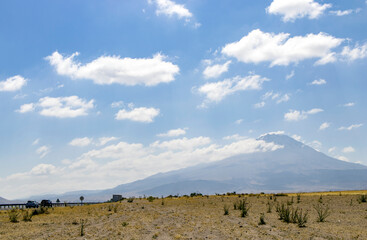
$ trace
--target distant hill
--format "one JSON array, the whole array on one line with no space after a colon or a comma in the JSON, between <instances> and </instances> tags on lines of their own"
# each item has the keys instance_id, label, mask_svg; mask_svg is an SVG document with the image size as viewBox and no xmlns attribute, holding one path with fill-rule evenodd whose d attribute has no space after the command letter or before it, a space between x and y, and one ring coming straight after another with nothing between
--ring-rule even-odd
<instances>
[{"instance_id":1,"label":"distant hill","mask_svg":"<svg viewBox=\"0 0 367 240\"><path fill-rule=\"evenodd\" d=\"M275 151L239 155L219 161L190 167L178 170L154 175L142 180L120 185L114 188L100 191L79 191L53 196L65 200L78 200L80 195L84 196L86 200L90 201L111 199L112 194L121 194L125 196L137 196L148 195L159 196L164 195L189 194L193 192L199 192L205 194L210 194L230 192L289 192L312 191L346 190L367 189L367 166L343 161L328 156L286 135L268 134L258 138L267 142L273 142L284 147Z\"/></svg>"},{"instance_id":2,"label":"distant hill","mask_svg":"<svg viewBox=\"0 0 367 240\"><path fill-rule=\"evenodd\" d=\"M0 204L9 204L17 202L15 201L7 200L7 199L0 197Z\"/></svg>"}]
</instances>

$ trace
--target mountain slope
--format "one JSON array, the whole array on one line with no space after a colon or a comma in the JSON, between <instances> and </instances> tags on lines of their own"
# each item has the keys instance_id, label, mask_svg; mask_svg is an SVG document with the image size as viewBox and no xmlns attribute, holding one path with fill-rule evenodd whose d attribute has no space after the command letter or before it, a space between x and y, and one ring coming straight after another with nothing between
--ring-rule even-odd
<instances>
[{"instance_id":1,"label":"mountain slope","mask_svg":"<svg viewBox=\"0 0 367 240\"><path fill-rule=\"evenodd\" d=\"M251 154L244 154L228 158L220 161L203 164L165 173L160 173L141 180L126 184L120 185L114 188L100 191L86 191L69 193L59 197L78 199L81 194L91 200L106 200L111 198L112 194L122 194L126 196L154 195L154 196L182 194L189 194L193 192L200 192L204 194L210 194L237 191L242 192L314 191L367 189L367 167L363 165L341 161L317 151L312 148L285 135L269 134L260 137L259 140L275 143L284 147L273 152L259 152Z\"/></svg>"}]
</instances>

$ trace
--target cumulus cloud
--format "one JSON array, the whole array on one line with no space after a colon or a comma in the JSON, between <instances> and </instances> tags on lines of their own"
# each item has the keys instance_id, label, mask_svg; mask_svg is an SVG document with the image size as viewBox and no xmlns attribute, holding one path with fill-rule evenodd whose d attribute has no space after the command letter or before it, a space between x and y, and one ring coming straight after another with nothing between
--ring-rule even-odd
<instances>
[{"instance_id":1,"label":"cumulus cloud","mask_svg":"<svg viewBox=\"0 0 367 240\"><path fill-rule=\"evenodd\" d=\"M325 122L321 124L319 128L319 130L323 130L330 127L330 123L326 122Z\"/></svg>"},{"instance_id":2,"label":"cumulus cloud","mask_svg":"<svg viewBox=\"0 0 367 240\"><path fill-rule=\"evenodd\" d=\"M24 104L20 106L20 109L16 110L16 112L23 113L30 112L34 111L35 107L35 104L31 103L27 104Z\"/></svg>"},{"instance_id":3,"label":"cumulus cloud","mask_svg":"<svg viewBox=\"0 0 367 240\"><path fill-rule=\"evenodd\" d=\"M286 80L288 80L294 77L295 76L295 72L293 69L292 72L290 74L286 75Z\"/></svg>"},{"instance_id":4,"label":"cumulus cloud","mask_svg":"<svg viewBox=\"0 0 367 240\"><path fill-rule=\"evenodd\" d=\"M149 4L155 3L157 7L156 12L157 15L165 15L171 17L175 16L181 19L182 18L190 19L193 15L184 5L175 3L174 1L168 0L148 0Z\"/></svg>"},{"instance_id":5,"label":"cumulus cloud","mask_svg":"<svg viewBox=\"0 0 367 240\"><path fill-rule=\"evenodd\" d=\"M112 102L111 105L112 108L119 108L124 106L124 102L122 101L118 101L116 102Z\"/></svg>"},{"instance_id":6,"label":"cumulus cloud","mask_svg":"<svg viewBox=\"0 0 367 240\"><path fill-rule=\"evenodd\" d=\"M102 137L98 139L98 143L95 145L99 146L103 146L112 141L115 141L119 139L116 137Z\"/></svg>"},{"instance_id":7,"label":"cumulus cloud","mask_svg":"<svg viewBox=\"0 0 367 240\"><path fill-rule=\"evenodd\" d=\"M186 133L187 128L179 128L177 129L172 129L165 133L162 133L156 135L159 137L175 137L183 135L187 134Z\"/></svg>"},{"instance_id":8,"label":"cumulus cloud","mask_svg":"<svg viewBox=\"0 0 367 240\"><path fill-rule=\"evenodd\" d=\"M100 148L93 149L84 153L79 158L65 160L61 167L50 165L39 165L27 172L13 174L0 180L3 187L0 190L0 195L5 194L11 198L25 197L29 195L48 193L53 193L84 189L100 189L114 187L120 184L129 182L144 178L160 172L165 172L179 169L203 163L218 161L225 158L241 154L248 154L256 152L263 152L274 151L283 147L276 144L250 138L246 139L233 140L226 144L216 144L209 137L200 136L198 137L173 139L169 141L158 141L148 144L120 142ZM47 182L43 179L47 175Z\"/></svg>"},{"instance_id":9,"label":"cumulus cloud","mask_svg":"<svg viewBox=\"0 0 367 240\"><path fill-rule=\"evenodd\" d=\"M207 66L203 72L204 77L207 79L212 78L216 78L223 74L224 73L228 71L229 66L231 63L231 61L227 61L226 63L222 64L217 64L209 66Z\"/></svg>"},{"instance_id":10,"label":"cumulus cloud","mask_svg":"<svg viewBox=\"0 0 367 240\"><path fill-rule=\"evenodd\" d=\"M236 134L232 135L223 137L223 140L232 140L230 141L235 140L237 141L248 138L244 136L240 136L239 134Z\"/></svg>"},{"instance_id":11,"label":"cumulus cloud","mask_svg":"<svg viewBox=\"0 0 367 240\"><path fill-rule=\"evenodd\" d=\"M71 96L67 97L46 97L39 99L38 103L34 103L26 104L22 105L17 112L24 113L32 111L38 109L39 114L44 116L62 118L75 118L75 117L88 115L88 111L94 107L94 100L87 101L76 96Z\"/></svg>"},{"instance_id":12,"label":"cumulus cloud","mask_svg":"<svg viewBox=\"0 0 367 240\"><path fill-rule=\"evenodd\" d=\"M158 116L160 112L160 110L156 108L152 108L140 107L138 108L133 108L129 110L123 109L118 111L114 118L117 120L129 120L137 122L150 123L154 121L154 118Z\"/></svg>"},{"instance_id":13,"label":"cumulus cloud","mask_svg":"<svg viewBox=\"0 0 367 240\"><path fill-rule=\"evenodd\" d=\"M312 85L323 85L327 83L326 80L322 79L317 79L319 80L315 80L310 83Z\"/></svg>"},{"instance_id":14,"label":"cumulus cloud","mask_svg":"<svg viewBox=\"0 0 367 240\"><path fill-rule=\"evenodd\" d=\"M223 100L227 96L239 91L252 90L258 90L262 89L262 84L266 81L270 80L259 75L248 75L250 76L243 77L237 76L231 79L226 79L222 81L207 83L201 86L197 90L197 92L205 96L205 101L204 99L203 108L207 104L211 102L215 102L217 103Z\"/></svg>"},{"instance_id":15,"label":"cumulus cloud","mask_svg":"<svg viewBox=\"0 0 367 240\"><path fill-rule=\"evenodd\" d=\"M353 124L347 127L343 126L338 129L339 130L348 130L349 131L353 129L359 128L363 126L363 124Z\"/></svg>"},{"instance_id":16,"label":"cumulus cloud","mask_svg":"<svg viewBox=\"0 0 367 240\"><path fill-rule=\"evenodd\" d=\"M328 149L329 154L330 153L335 152L337 148L336 147L332 147Z\"/></svg>"},{"instance_id":17,"label":"cumulus cloud","mask_svg":"<svg viewBox=\"0 0 367 240\"><path fill-rule=\"evenodd\" d=\"M305 111L291 110L283 116L286 121L298 121L306 119L309 115L318 114L316 113L323 112L323 109L315 108L308 111Z\"/></svg>"},{"instance_id":18,"label":"cumulus cloud","mask_svg":"<svg viewBox=\"0 0 367 240\"><path fill-rule=\"evenodd\" d=\"M44 145L44 146L39 147L36 151L36 153L41 157L39 158L43 158L50 152L50 148L49 147Z\"/></svg>"},{"instance_id":19,"label":"cumulus cloud","mask_svg":"<svg viewBox=\"0 0 367 240\"><path fill-rule=\"evenodd\" d=\"M22 87L26 85L27 81L26 79L19 75L15 75L17 76L10 77L3 81L0 81L0 92L12 92L20 90Z\"/></svg>"},{"instance_id":20,"label":"cumulus cloud","mask_svg":"<svg viewBox=\"0 0 367 240\"><path fill-rule=\"evenodd\" d=\"M361 8L357 8L357 9L339 10L332 11L328 12L333 15L340 16L344 16L349 15L353 13L357 13L361 11Z\"/></svg>"},{"instance_id":21,"label":"cumulus cloud","mask_svg":"<svg viewBox=\"0 0 367 240\"><path fill-rule=\"evenodd\" d=\"M345 46L343 49L341 53L342 58L346 60L347 61L354 61L359 59L363 59L367 57L367 43L366 43L362 45L356 44L354 48L350 48L349 46Z\"/></svg>"},{"instance_id":22,"label":"cumulus cloud","mask_svg":"<svg viewBox=\"0 0 367 240\"><path fill-rule=\"evenodd\" d=\"M156 54L153 58L122 58L119 56L102 56L84 65L74 61L74 58L80 54L77 52L66 58L56 51L54 53L46 58L55 69L58 74L71 77L73 79L87 79L91 80L96 84L103 85L118 84L130 86L139 85L150 86L154 86L160 83L167 83L175 80L175 75L179 74L179 67L170 62L164 61L164 56L160 54Z\"/></svg>"},{"instance_id":23,"label":"cumulus cloud","mask_svg":"<svg viewBox=\"0 0 367 240\"><path fill-rule=\"evenodd\" d=\"M273 0L269 7L265 10L270 14L281 15L284 22L288 22L289 21L293 22L295 19L307 17L310 19L315 19L322 15L324 11L332 6L331 4L320 4L312 0Z\"/></svg>"},{"instance_id":24,"label":"cumulus cloud","mask_svg":"<svg viewBox=\"0 0 367 240\"><path fill-rule=\"evenodd\" d=\"M251 63L270 62L270 66L282 65L286 66L292 63L297 63L304 60L311 59L320 59L314 64L324 64L336 61L335 53L330 50L340 45L344 40L321 32L318 34L309 34L305 36L300 36L290 37L290 34L286 33L278 33L280 34L262 32L260 29L252 30L247 36L244 36L240 41L227 44L221 51L224 55L236 58L239 61L246 63Z\"/></svg>"},{"instance_id":25,"label":"cumulus cloud","mask_svg":"<svg viewBox=\"0 0 367 240\"><path fill-rule=\"evenodd\" d=\"M343 148L342 152L345 153L350 153L355 152L355 149L353 147L349 146L344 148Z\"/></svg>"},{"instance_id":26,"label":"cumulus cloud","mask_svg":"<svg viewBox=\"0 0 367 240\"><path fill-rule=\"evenodd\" d=\"M85 138L77 138L73 139L70 143L69 141L69 145L79 147L84 147L90 145L92 143L92 139L87 137L83 137Z\"/></svg>"}]
</instances>

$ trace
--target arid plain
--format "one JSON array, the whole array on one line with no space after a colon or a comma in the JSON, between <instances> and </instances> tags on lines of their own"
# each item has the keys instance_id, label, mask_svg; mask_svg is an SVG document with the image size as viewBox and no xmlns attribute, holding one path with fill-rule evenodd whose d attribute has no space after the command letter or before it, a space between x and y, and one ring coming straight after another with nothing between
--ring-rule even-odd
<instances>
[{"instance_id":1,"label":"arid plain","mask_svg":"<svg viewBox=\"0 0 367 240\"><path fill-rule=\"evenodd\" d=\"M38 214L31 217L31 221L24 221L23 216L32 210L17 210L17 222L10 222L10 211L0 210L0 239L137 239L280 239L367 239L367 203L363 201L367 191L350 191L348 192L326 192L278 195L264 194L203 196L156 199L152 201L137 198L116 203L108 203L70 207L57 207L48 209L47 213ZM287 223L280 215L281 206L290 210L290 216L298 209L298 214L302 210L301 215L306 215L306 221L301 228L299 223ZM320 223L317 207L323 211L328 210L324 221ZM247 212L243 216L243 211L238 209L241 202L245 202Z\"/></svg>"}]
</instances>

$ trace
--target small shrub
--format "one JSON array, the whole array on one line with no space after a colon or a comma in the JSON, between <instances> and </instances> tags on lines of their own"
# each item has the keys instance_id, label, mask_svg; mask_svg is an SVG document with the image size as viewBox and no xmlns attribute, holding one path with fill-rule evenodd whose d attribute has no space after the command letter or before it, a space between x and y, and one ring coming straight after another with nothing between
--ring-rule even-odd
<instances>
[{"instance_id":1,"label":"small shrub","mask_svg":"<svg viewBox=\"0 0 367 240\"><path fill-rule=\"evenodd\" d=\"M129 203L132 203L133 202L135 198L133 197L131 197L127 199L128 204Z\"/></svg>"},{"instance_id":2,"label":"small shrub","mask_svg":"<svg viewBox=\"0 0 367 240\"><path fill-rule=\"evenodd\" d=\"M229 207L226 205L224 205L224 215L229 215Z\"/></svg>"},{"instance_id":3,"label":"small shrub","mask_svg":"<svg viewBox=\"0 0 367 240\"><path fill-rule=\"evenodd\" d=\"M250 208L250 205L245 201L247 200L240 200L238 209L241 210L241 217L243 218L247 216Z\"/></svg>"},{"instance_id":4,"label":"small shrub","mask_svg":"<svg viewBox=\"0 0 367 240\"><path fill-rule=\"evenodd\" d=\"M85 226L85 222L82 218L80 221L80 236L84 236L85 234L85 229L84 231Z\"/></svg>"},{"instance_id":5,"label":"small shrub","mask_svg":"<svg viewBox=\"0 0 367 240\"><path fill-rule=\"evenodd\" d=\"M73 220L72 225L78 225L78 222L75 220Z\"/></svg>"},{"instance_id":6,"label":"small shrub","mask_svg":"<svg viewBox=\"0 0 367 240\"><path fill-rule=\"evenodd\" d=\"M269 200L267 203L267 213L271 213L272 212L273 202L272 204Z\"/></svg>"},{"instance_id":7,"label":"small shrub","mask_svg":"<svg viewBox=\"0 0 367 240\"><path fill-rule=\"evenodd\" d=\"M152 196L150 196L146 199L150 202L153 202L155 198Z\"/></svg>"},{"instance_id":8,"label":"small shrub","mask_svg":"<svg viewBox=\"0 0 367 240\"><path fill-rule=\"evenodd\" d=\"M301 197L301 195L299 194L297 194L297 203L300 203Z\"/></svg>"},{"instance_id":9,"label":"small shrub","mask_svg":"<svg viewBox=\"0 0 367 240\"><path fill-rule=\"evenodd\" d=\"M278 193L273 196L281 197L284 196L288 196L288 194L282 193Z\"/></svg>"},{"instance_id":10,"label":"small shrub","mask_svg":"<svg viewBox=\"0 0 367 240\"><path fill-rule=\"evenodd\" d=\"M118 205L114 205L113 209L114 213L117 213Z\"/></svg>"},{"instance_id":11,"label":"small shrub","mask_svg":"<svg viewBox=\"0 0 367 240\"><path fill-rule=\"evenodd\" d=\"M317 215L317 221L320 222L324 222L326 219L330 214L330 210L328 206L323 206L322 204L318 204L314 206L315 211L316 209Z\"/></svg>"},{"instance_id":12,"label":"small shrub","mask_svg":"<svg viewBox=\"0 0 367 240\"><path fill-rule=\"evenodd\" d=\"M126 222L122 222L122 226L124 227L128 226L128 223Z\"/></svg>"},{"instance_id":13,"label":"small shrub","mask_svg":"<svg viewBox=\"0 0 367 240\"><path fill-rule=\"evenodd\" d=\"M296 223L297 223L299 227L305 227L306 222L307 223L308 218L308 214L306 211L303 215L302 209L301 209L298 214L296 218Z\"/></svg>"},{"instance_id":14,"label":"small shrub","mask_svg":"<svg viewBox=\"0 0 367 240\"><path fill-rule=\"evenodd\" d=\"M10 222L15 223L19 222L18 221L19 213L17 209L12 209L8 211L8 215Z\"/></svg>"},{"instance_id":15,"label":"small shrub","mask_svg":"<svg viewBox=\"0 0 367 240\"><path fill-rule=\"evenodd\" d=\"M323 199L321 194L318 201L319 203L323 203Z\"/></svg>"},{"instance_id":16,"label":"small shrub","mask_svg":"<svg viewBox=\"0 0 367 240\"><path fill-rule=\"evenodd\" d=\"M367 195L361 195L358 197L358 201L359 203L363 203L367 202Z\"/></svg>"},{"instance_id":17,"label":"small shrub","mask_svg":"<svg viewBox=\"0 0 367 240\"><path fill-rule=\"evenodd\" d=\"M108 205L108 211L112 211L113 207L112 205Z\"/></svg>"},{"instance_id":18,"label":"small shrub","mask_svg":"<svg viewBox=\"0 0 367 240\"><path fill-rule=\"evenodd\" d=\"M261 213L260 215L260 219L258 224L261 225L265 225L266 224L265 220L265 216L264 213Z\"/></svg>"},{"instance_id":19,"label":"small shrub","mask_svg":"<svg viewBox=\"0 0 367 240\"><path fill-rule=\"evenodd\" d=\"M31 213L28 211L24 211L23 214L23 221L28 222L32 221L32 215L33 217L32 213Z\"/></svg>"},{"instance_id":20,"label":"small shrub","mask_svg":"<svg viewBox=\"0 0 367 240\"><path fill-rule=\"evenodd\" d=\"M278 212L279 220L285 221L283 222L289 223L291 220L291 211L289 207L290 206L285 206L285 204L283 203L281 204L277 204L276 209L277 214Z\"/></svg>"}]
</instances>

